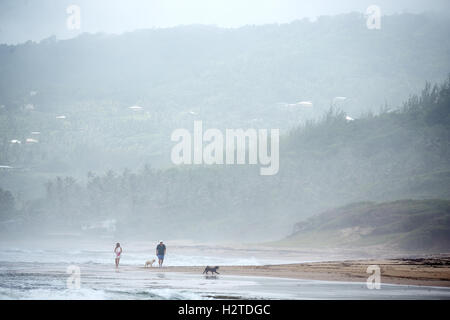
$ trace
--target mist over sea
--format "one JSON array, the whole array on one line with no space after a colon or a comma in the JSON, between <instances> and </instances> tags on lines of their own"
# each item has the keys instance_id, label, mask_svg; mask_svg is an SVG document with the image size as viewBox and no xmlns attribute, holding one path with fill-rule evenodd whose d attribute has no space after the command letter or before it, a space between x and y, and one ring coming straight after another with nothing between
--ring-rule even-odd
<instances>
[{"instance_id":1,"label":"mist over sea","mask_svg":"<svg viewBox=\"0 0 450 320\"><path fill-rule=\"evenodd\" d=\"M72 245L62 248L38 248L34 245L25 246L22 244L15 247L11 245L0 248L0 299L188 299L215 299L219 298L246 299L450 299L450 288L445 288L396 285L382 285L381 290L369 290L365 283L336 282L263 277L235 276L221 274L216 276L171 272L164 268L159 272L150 272L144 268L144 262L154 257L154 249L149 245L145 248L125 248L119 270L114 269L113 251L105 249L103 243L96 250L80 243L79 249L74 249ZM266 257L246 251L215 255L210 253L202 254L203 248L178 248L170 254L170 245L164 266L241 265L257 265L290 263L294 262L293 258L280 256ZM70 265L80 269L80 288L68 287L67 282L71 274L67 272Z\"/></svg>"}]
</instances>

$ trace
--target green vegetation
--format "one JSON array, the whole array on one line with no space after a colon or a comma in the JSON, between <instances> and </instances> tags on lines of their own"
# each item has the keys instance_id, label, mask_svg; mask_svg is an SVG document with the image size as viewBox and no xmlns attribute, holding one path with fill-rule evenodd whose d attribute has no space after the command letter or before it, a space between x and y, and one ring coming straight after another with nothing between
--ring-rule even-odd
<instances>
[{"instance_id":1,"label":"green vegetation","mask_svg":"<svg viewBox=\"0 0 450 320\"><path fill-rule=\"evenodd\" d=\"M258 174L258 166L194 166L165 169L153 169L147 166L137 171L125 170L119 173L110 170L104 174L89 173L85 182L69 177L58 177L47 182L44 195L34 200L21 201L19 213L30 227L38 226L40 231L55 228L80 230L83 225L113 219L117 221L117 233L123 235L144 235L151 231L154 236L227 239L238 236L243 240L258 239L270 240L289 232L294 222L325 210L359 201L389 201L412 198L420 199L431 198L450 199L450 149L449 145L450 127L450 78L440 86L427 85L420 95L411 97L399 111L372 115L353 121L346 120L345 113L331 110L322 120L302 126L282 138L280 154L280 171L276 176L265 177ZM423 229L415 231L418 239L425 237L429 226L425 220ZM8 171L2 176L17 179L21 172ZM363 241L372 242L383 242L386 236L379 239L375 237Z\"/></svg>"},{"instance_id":2,"label":"green vegetation","mask_svg":"<svg viewBox=\"0 0 450 320\"><path fill-rule=\"evenodd\" d=\"M421 93L400 104L412 93L419 92L427 80L440 83L450 69L450 42L445 31L450 29L450 21L427 15L402 14L383 18L383 29L367 30L364 17L357 14L321 18L315 23L304 20L288 24L230 29L196 26L134 32L118 36L88 35L65 41L49 40L15 46L0 45L0 182L4 205L0 206L0 228L11 231L11 223L24 232L79 231L103 221L116 221L116 236L149 236L171 238L273 240L290 233L295 222L326 210L361 201L389 202L401 199L450 199L450 78L435 86L427 84ZM202 120L205 128L281 128L280 173L269 177L259 176L258 166L205 166L173 167L170 161L170 134L177 128L191 128L194 119ZM313 107L289 108L286 103L313 100ZM336 96L347 96L345 102L331 103ZM385 104L380 112L370 112ZM39 141L25 143L30 137ZM129 109L137 104L143 109Z\"/></svg>"},{"instance_id":3,"label":"green vegetation","mask_svg":"<svg viewBox=\"0 0 450 320\"><path fill-rule=\"evenodd\" d=\"M294 233L286 239L279 242L279 244L290 245L301 247L342 247L349 246L354 247L377 246L413 251L442 252L448 252L450 248L450 200L400 200L386 203L374 203L370 202L356 203L327 211L296 224Z\"/></svg>"},{"instance_id":4,"label":"green vegetation","mask_svg":"<svg viewBox=\"0 0 450 320\"><path fill-rule=\"evenodd\" d=\"M209 26L188 26L165 29L145 30L120 35L84 34L75 39L60 41L51 38L39 43L29 42L16 46L0 45L0 165L29 168L41 172L70 175L83 179L87 171L105 172L109 170L137 169L149 163L155 168L165 167L169 164L170 134L176 128L190 128L194 119L201 119L205 126L217 128L279 128L284 132L308 120L317 119L325 113L336 96L346 96L347 100L334 104L355 119L370 111L377 112L384 104L391 108L399 105L412 94L419 92L427 80L436 83L444 80L450 67L450 42L446 31L450 29L450 20L429 14L404 14L383 17L383 29L374 31L366 28L366 18L355 13L320 18L315 22L304 20L278 25L250 26L234 29L226 29ZM30 131L40 131L39 147L10 145L10 140L30 138ZM294 103L305 100L312 100L313 108L287 107L285 103ZM141 111L129 110L132 105L143 106ZM4 184L4 188L20 188ZM55 119L64 114L67 119Z\"/></svg>"}]
</instances>

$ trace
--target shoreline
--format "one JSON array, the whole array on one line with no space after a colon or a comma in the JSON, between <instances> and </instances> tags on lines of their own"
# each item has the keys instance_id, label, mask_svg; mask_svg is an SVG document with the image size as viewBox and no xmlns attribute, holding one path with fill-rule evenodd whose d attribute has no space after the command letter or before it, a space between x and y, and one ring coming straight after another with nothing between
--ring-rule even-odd
<instances>
[{"instance_id":1,"label":"shoreline","mask_svg":"<svg viewBox=\"0 0 450 320\"><path fill-rule=\"evenodd\" d=\"M218 265L220 274L227 275L280 278L348 282L365 282L370 275L366 270L369 265L376 265L380 266L381 284L392 284L445 287L450 289L450 253L428 253L388 251L381 248L373 248L366 250L351 248L338 249L334 248L318 249L290 248L292 247L275 248L265 245L233 244L209 245L196 244L183 241L171 241L170 252L165 262L170 265L159 269L155 260L154 267L144 269L144 262L153 258L154 247L152 242L129 242L124 246L133 250L126 251L121 269L138 270L149 272L174 272L201 275L206 265ZM52 264L56 258L64 265L66 259L71 259L71 263L87 266L93 261L107 264L114 262L110 259L108 242L87 242L81 243L57 243L1 242L2 250L13 250L2 260L14 262L18 259L25 262L30 260L30 252L44 248L51 249L49 259L41 262ZM175 266L170 266L171 262L176 262ZM83 259L76 261L81 254ZM67 255L59 254L63 250ZM35 260L40 260L42 253Z\"/></svg>"},{"instance_id":2,"label":"shoreline","mask_svg":"<svg viewBox=\"0 0 450 320\"><path fill-rule=\"evenodd\" d=\"M313 280L347 282L365 282L371 274L366 272L368 266L372 265L376 265L380 267L381 280L381 285L386 284L444 287L450 287L450 256L446 257L432 258L377 259L332 261L299 263L294 263L254 266L220 266L218 272L222 275L286 278L304 280ZM168 266L161 269L157 267L145 268L150 272L178 272L194 274L201 274L206 266Z\"/></svg>"}]
</instances>

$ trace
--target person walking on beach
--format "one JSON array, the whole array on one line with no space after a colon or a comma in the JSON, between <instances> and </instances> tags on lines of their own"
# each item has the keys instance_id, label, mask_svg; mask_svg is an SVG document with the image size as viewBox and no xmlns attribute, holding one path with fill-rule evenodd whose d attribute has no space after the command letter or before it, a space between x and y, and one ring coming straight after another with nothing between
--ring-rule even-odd
<instances>
[{"instance_id":1,"label":"person walking on beach","mask_svg":"<svg viewBox=\"0 0 450 320\"><path fill-rule=\"evenodd\" d=\"M164 245L162 239L158 245L157 244L156 250L156 254L158 258L159 267L163 267L162 266L164 260L164 256L166 252L166 246Z\"/></svg>"},{"instance_id":2,"label":"person walking on beach","mask_svg":"<svg viewBox=\"0 0 450 320\"><path fill-rule=\"evenodd\" d=\"M115 264L117 269L119 267L120 257L121 257L122 249L120 245L120 243L116 243L116 246L114 250L115 260Z\"/></svg>"}]
</instances>

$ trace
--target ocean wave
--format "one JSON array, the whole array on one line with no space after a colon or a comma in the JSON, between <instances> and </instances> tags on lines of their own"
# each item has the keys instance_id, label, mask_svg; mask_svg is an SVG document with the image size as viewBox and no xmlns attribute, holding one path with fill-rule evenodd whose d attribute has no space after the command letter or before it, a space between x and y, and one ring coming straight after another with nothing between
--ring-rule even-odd
<instances>
[{"instance_id":1,"label":"ocean wave","mask_svg":"<svg viewBox=\"0 0 450 320\"><path fill-rule=\"evenodd\" d=\"M70 289L56 290L52 288L45 289L37 288L39 289L34 289L23 291L20 299L30 300L34 300L38 299L43 300L98 300L106 299L110 298L106 295L104 290L90 288Z\"/></svg>"},{"instance_id":2,"label":"ocean wave","mask_svg":"<svg viewBox=\"0 0 450 320\"><path fill-rule=\"evenodd\" d=\"M4 262L33 263L76 264L114 264L114 256L112 251L72 250L62 251L64 250L39 250L17 249L0 250L0 261ZM282 261L275 261L258 259L252 256L244 258L242 257L222 256L185 255L179 254L167 254L165 260L165 266L185 266L208 265L260 265L274 263L282 263ZM147 251L132 251L124 252L121 258L121 265L138 266L143 265L146 261L155 257Z\"/></svg>"}]
</instances>

